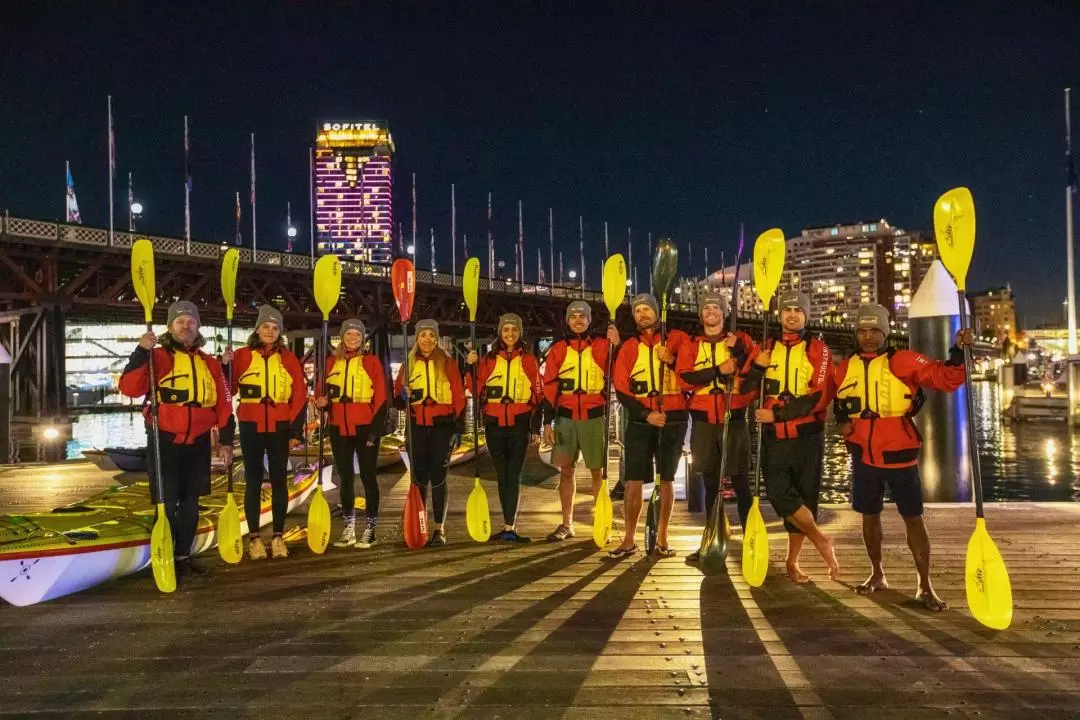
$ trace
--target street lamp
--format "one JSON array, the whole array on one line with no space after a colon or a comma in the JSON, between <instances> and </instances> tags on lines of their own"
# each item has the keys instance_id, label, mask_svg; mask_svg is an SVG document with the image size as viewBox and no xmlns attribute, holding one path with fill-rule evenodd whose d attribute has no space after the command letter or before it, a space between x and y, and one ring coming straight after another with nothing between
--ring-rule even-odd
<instances>
[{"instance_id":1,"label":"street lamp","mask_svg":"<svg viewBox=\"0 0 1080 720\"><path fill-rule=\"evenodd\" d=\"M143 205L137 201L133 201L129 208L131 217L130 220L130 231L134 232L136 229L136 221L143 212Z\"/></svg>"},{"instance_id":2,"label":"street lamp","mask_svg":"<svg viewBox=\"0 0 1080 720\"><path fill-rule=\"evenodd\" d=\"M409 244L406 248L406 252L410 255L415 256L415 247L413 244Z\"/></svg>"},{"instance_id":3,"label":"street lamp","mask_svg":"<svg viewBox=\"0 0 1080 720\"><path fill-rule=\"evenodd\" d=\"M569 273L569 278L572 280L576 279L577 275L577 274L576 270L570 270Z\"/></svg>"},{"instance_id":4,"label":"street lamp","mask_svg":"<svg viewBox=\"0 0 1080 720\"><path fill-rule=\"evenodd\" d=\"M287 230L288 242L288 246L287 251L292 253L294 240L298 233L297 228L290 226Z\"/></svg>"}]
</instances>

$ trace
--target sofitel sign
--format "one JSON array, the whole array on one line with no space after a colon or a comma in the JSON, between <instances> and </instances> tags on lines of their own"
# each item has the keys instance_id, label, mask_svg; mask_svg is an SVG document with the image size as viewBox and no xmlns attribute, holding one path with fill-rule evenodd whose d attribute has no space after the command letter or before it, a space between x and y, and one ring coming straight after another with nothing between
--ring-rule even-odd
<instances>
[{"instance_id":1,"label":"sofitel sign","mask_svg":"<svg viewBox=\"0 0 1080 720\"><path fill-rule=\"evenodd\" d=\"M360 130L377 130L381 129L380 125L376 123L366 122L364 123L324 123L322 127L323 131Z\"/></svg>"}]
</instances>

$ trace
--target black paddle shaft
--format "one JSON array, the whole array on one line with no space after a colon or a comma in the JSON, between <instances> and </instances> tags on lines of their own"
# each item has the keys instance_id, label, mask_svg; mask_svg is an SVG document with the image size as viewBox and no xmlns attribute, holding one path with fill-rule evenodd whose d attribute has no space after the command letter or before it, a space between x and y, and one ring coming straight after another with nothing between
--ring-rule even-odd
<instances>
[{"instance_id":1,"label":"black paddle shaft","mask_svg":"<svg viewBox=\"0 0 1080 720\"><path fill-rule=\"evenodd\" d=\"M327 348L329 331L328 328L328 321L324 319L322 327L321 345L317 354L316 381L316 387L320 386L320 376L325 376L325 368L327 356ZM316 482L321 485L322 480L323 458L325 447L325 443L327 412L324 410L320 415L320 435L319 452L317 460L317 478ZM323 377L322 384L325 385L325 377Z\"/></svg>"},{"instance_id":2,"label":"black paddle shaft","mask_svg":"<svg viewBox=\"0 0 1080 720\"><path fill-rule=\"evenodd\" d=\"M154 454L155 483L158 496L158 503L165 503L163 480L161 469L159 426L159 406L156 394L157 390L157 384L153 360L154 346L149 351L148 362L150 397L152 424L152 445ZM147 322L147 331L152 333L152 323Z\"/></svg>"},{"instance_id":3,"label":"black paddle shaft","mask_svg":"<svg viewBox=\"0 0 1080 720\"><path fill-rule=\"evenodd\" d=\"M984 518L983 501L983 491L981 475L981 464L979 456L974 423L975 416L971 382L972 366L971 348L965 345L963 349L965 368L965 395L967 415L967 431L977 518ZM963 290L958 290L961 330L969 329L965 294Z\"/></svg>"},{"instance_id":4,"label":"black paddle shaft","mask_svg":"<svg viewBox=\"0 0 1080 720\"><path fill-rule=\"evenodd\" d=\"M407 443L407 450L409 457L409 464L410 470L414 462L412 433L411 428L411 410L409 400L409 386L411 370L408 365L409 352L407 346L407 322L403 319L402 324L403 352L403 360L401 365L402 377L402 390L405 401L405 431ZM413 474L410 472L410 482L413 478Z\"/></svg>"},{"instance_id":5,"label":"black paddle shaft","mask_svg":"<svg viewBox=\"0 0 1080 720\"><path fill-rule=\"evenodd\" d=\"M721 516L723 505L723 479L727 470L728 458L727 442L729 434L732 396L739 369L736 364L735 373L729 382L725 392L725 398L724 425L721 438L721 457L719 471L719 480L720 488L713 508L706 509L711 513L711 520L714 530L722 533L723 523ZM738 276L740 257L737 254L736 269L731 304L730 332L735 333L738 311Z\"/></svg>"},{"instance_id":6,"label":"black paddle shaft","mask_svg":"<svg viewBox=\"0 0 1080 720\"><path fill-rule=\"evenodd\" d=\"M233 464L230 462L227 468L227 489L230 494L233 492ZM227 348L231 353L232 349L232 320L227 318ZM229 366L229 379L228 392L231 393L232 389L234 373L234 361L230 357ZM230 418L233 410L231 398L230 394Z\"/></svg>"},{"instance_id":7,"label":"black paddle shaft","mask_svg":"<svg viewBox=\"0 0 1080 720\"><path fill-rule=\"evenodd\" d=\"M477 348L476 337L476 327L475 322L470 322L470 335L471 351L477 353L477 361L472 370L473 421L474 449L473 447L474 471L474 477L479 477L479 456L478 429L480 405L480 400L478 396L478 377L480 358Z\"/></svg>"},{"instance_id":8,"label":"black paddle shaft","mask_svg":"<svg viewBox=\"0 0 1080 720\"><path fill-rule=\"evenodd\" d=\"M759 421L756 442L756 454L754 466L754 474L755 478L754 495L760 497L761 461L763 427ZM767 346L768 338L768 326L769 308L765 308L763 327L763 336L762 345L763 349ZM758 408L762 407L765 399L765 373L763 370L759 391Z\"/></svg>"}]
</instances>

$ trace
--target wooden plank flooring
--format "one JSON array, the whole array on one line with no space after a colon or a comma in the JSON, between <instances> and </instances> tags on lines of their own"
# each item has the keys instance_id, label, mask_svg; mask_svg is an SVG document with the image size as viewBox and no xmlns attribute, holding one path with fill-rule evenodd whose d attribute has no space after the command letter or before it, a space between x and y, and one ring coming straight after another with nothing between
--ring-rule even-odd
<instances>
[{"instance_id":1,"label":"wooden plank flooring","mask_svg":"<svg viewBox=\"0 0 1080 720\"><path fill-rule=\"evenodd\" d=\"M408 481L398 472L380 476L383 505L379 545L369 550L333 550L316 558L298 536L288 560L226 566L213 554L199 561L210 573L185 581L177 594L159 595L148 572L35 607L0 609L0 716L156 718L218 717L599 719L622 718L1080 718L1080 505L1015 503L988 507L988 525L1010 567L1017 607L1013 628L998 633L978 625L964 609L963 558L974 512L967 506L930 506L926 517L934 545L935 585L955 609L931 616L909 601L915 579L898 516L886 512L886 563L893 589L865 599L850 589L868 573L857 516L841 505L823 508L821 522L835 535L842 568L840 582L828 581L814 551L804 552L804 568L818 582L795 587L782 575L786 538L769 511L773 567L763 588L752 590L740 579L737 542L733 542L729 576L706 579L679 559L607 562L591 542L591 498L578 494L578 538L558 545L541 541L558 521L558 499L551 479L523 489L519 529L539 540L529 545L475 544L466 537L463 514L472 466L452 474L448 548L411 552L401 545L400 516ZM67 497L58 474L34 500L22 474L0 473L0 509L25 511ZM678 502L671 539L680 552L696 547L700 523ZM66 471L81 488L109 483L80 465ZM495 522L499 522L495 482L485 481Z\"/></svg>"}]
</instances>

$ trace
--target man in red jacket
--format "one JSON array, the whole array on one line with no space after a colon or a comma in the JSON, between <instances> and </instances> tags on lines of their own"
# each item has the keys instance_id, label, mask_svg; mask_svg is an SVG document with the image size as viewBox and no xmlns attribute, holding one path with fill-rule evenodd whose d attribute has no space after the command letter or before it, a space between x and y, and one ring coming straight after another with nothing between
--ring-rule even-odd
<instances>
[{"instance_id":1,"label":"man in red jacket","mask_svg":"<svg viewBox=\"0 0 1080 720\"><path fill-rule=\"evenodd\" d=\"M809 298L802 292L788 291L779 296L777 305L781 330L779 337L766 339L765 346L757 355L744 383L748 387L759 387L764 374L764 394L761 407L754 413L762 434L761 469L771 506L784 521L789 538L786 568L791 581L801 584L810 581L797 564L805 538L809 539L827 564L829 576L834 579L839 571L832 540L821 532L816 522L823 463L823 433L825 417L835 390L830 349L820 338L808 336L806 330L810 309Z\"/></svg>"},{"instance_id":2,"label":"man in red jacket","mask_svg":"<svg viewBox=\"0 0 1080 720\"><path fill-rule=\"evenodd\" d=\"M674 502L674 481L689 420L687 401L679 384L675 368L677 360L690 344L688 335L678 330L671 330L663 342L660 333L658 304L651 294L639 294L630 302L638 334L621 344L613 372L613 382L619 401L628 417L624 441L624 455L626 486L624 497L625 536L621 544L609 553L608 558L618 560L634 554L638 548L635 542L637 525L643 504L642 485L654 479L654 467L661 483L661 507L655 551L659 557L673 557L676 551L668 544L667 530Z\"/></svg>"},{"instance_id":3,"label":"man in red jacket","mask_svg":"<svg viewBox=\"0 0 1080 720\"><path fill-rule=\"evenodd\" d=\"M131 355L119 382L119 391L132 398L148 396L150 391L149 361L152 353L159 408L158 416L161 472L166 512L171 527L178 567L199 571L190 563L189 556L198 525L198 497L209 493L213 431L220 430L219 454L225 463L231 462L234 428L230 393L218 361L201 350L206 341L199 331L199 313L194 303L177 300L168 309L168 330L158 338L152 331L146 332ZM152 503L158 503L157 489L149 398L144 409L148 438L148 462Z\"/></svg>"},{"instance_id":4,"label":"man in red jacket","mask_svg":"<svg viewBox=\"0 0 1080 720\"><path fill-rule=\"evenodd\" d=\"M553 446L552 461L560 471L559 487L562 521L548 537L548 541L561 541L574 537L573 512L576 490L575 468L579 452L592 476L592 488L594 499L601 490L605 428L603 423L608 360L613 345L618 344L619 336L614 326L609 327L606 337L595 337L590 333L592 309L583 299L570 302L566 312L567 336L550 346L545 359L542 379L543 399L541 406L544 442Z\"/></svg>"},{"instance_id":5,"label":"man in red jacket","mask_svg":"<svg viewBox=\"0 0 1080 720\"><path fill-rule=\"evenodd\" d=\"M905 523L908 545L912 553L918 576L916 600L932 611L947 610L948 604L937 596L930 582L930 543L924 522L921 483L917 464L922 441L913 419L923 399L922 387L950 393L965 383L963 347L971 345L975 339L971 330L958 333L948 361L933 361L919 353L908 350L886 350L886 339L891 329L887 308L874 304L860 306L856 319L856 338L859 349L835 370L837 389L834 411L852 458L853 509L861 514L864 543L872 565L872 575L856 588L859 593L868 594L888 587L883 568L881 514L885 485Z\"/></svg>"},{"instance_id":6,"label":"man in red jacket","mask_svg":"<svg viewBox=\"0 0 1080 720\"><path fill-rule=\"evenodd\" d=\"M702 333L694 337L686 351L679 355L677 367L681 387L690 393L689 411L692 419L691 440L692 467L695 476L689 486L689 493L705 491L705 510L708 523L723 480L719 475L722 455L727 454L725 470L736 493L739 518L744 528L752 500L748 479L750 458L749 435L745 409L756 394L754 387L742 387L741 376L749 370L749 358L757 348L747 333L724 330L724 323L729 307L727 297L716 291L704 291L699 300L699 312L702 323ZM725 405L729 385L732 389L730 416ZM696 550L685 559L692 564L698 562L698 554ZM726 419L729 424L726 447L722 447Z\"/></svg>"}]
</instances>

